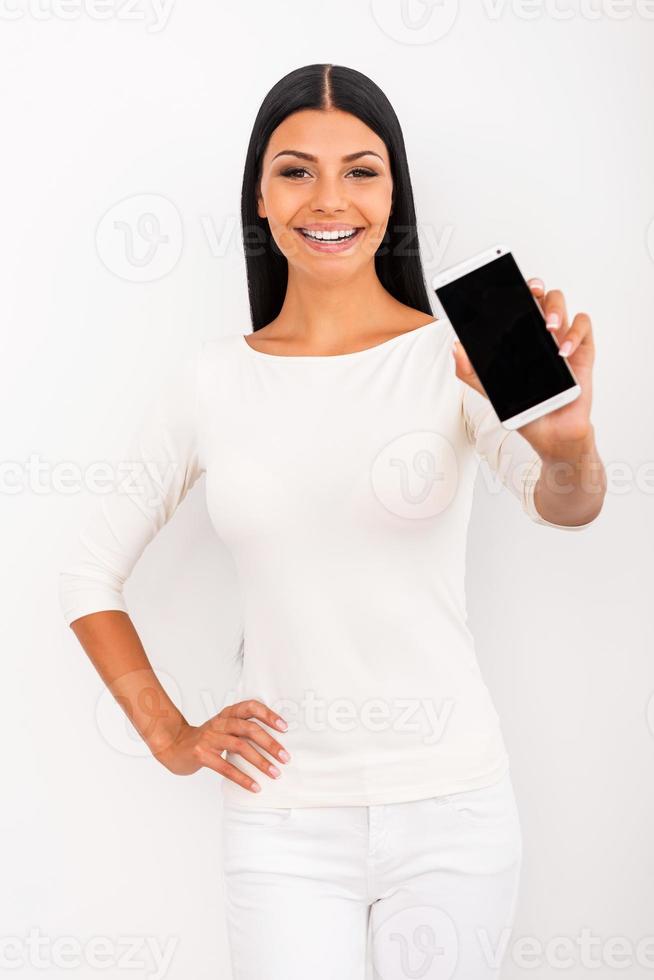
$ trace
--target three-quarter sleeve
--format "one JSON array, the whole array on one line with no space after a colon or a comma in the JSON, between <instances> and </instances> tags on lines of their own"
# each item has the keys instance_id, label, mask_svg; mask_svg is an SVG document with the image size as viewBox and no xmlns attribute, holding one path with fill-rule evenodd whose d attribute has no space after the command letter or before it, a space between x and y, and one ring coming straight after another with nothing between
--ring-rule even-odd
<instances>
[{"instance_id":1,"label":"three-quarter sleeve","mask_svg":"<svg viewBox=\"0 0 654 980\"><path fill-rule=\"evenodd\" d=\"M81 616L104 610L129 611L123 593L124 585L145 548L171 517L204 470L199 444L198 409L198 376L200 347L196 347L182 358L158 385L140 422L133 430L113 471L109 490L103 493L73 542L59 575L59 596L61 608L68 625Z\"/></svg>"},{"instance_id":2,"label":"three-quarter sleeve","mask_svg":"<svg viewBox=\"0 0 654 980\"><path fill-rule=\"evenodd\" d=\"M463 390L461 402L465 428L470 442L479 456L486 460L491 470L520 502L524 512L536 523L564 530L575 531L586 529L595 523L596 518L581 525L561 525L547 520L537 511L534 500L535 487L541 472L542 460L527 440L516 430L507 430L501 423L489 400L463 381Z\"/></svg>"}]
</instances>

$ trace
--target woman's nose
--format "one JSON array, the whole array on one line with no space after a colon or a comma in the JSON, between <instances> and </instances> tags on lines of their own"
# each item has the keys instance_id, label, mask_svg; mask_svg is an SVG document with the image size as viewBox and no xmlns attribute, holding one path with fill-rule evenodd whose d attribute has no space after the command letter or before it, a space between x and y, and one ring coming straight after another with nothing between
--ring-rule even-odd
<instances>
[{"instance_id":1,"label":"woman's nose","mask_svg":"<svg viewBox=\"0 0 654 980\"><path fill-rule=\"evenodd\" d=\"M310 205L313 210L324 211L328 211L345 210L348 205L348 199L339 179L321 178L314 184L312 197Z\"/></svg>"}]
</instances>

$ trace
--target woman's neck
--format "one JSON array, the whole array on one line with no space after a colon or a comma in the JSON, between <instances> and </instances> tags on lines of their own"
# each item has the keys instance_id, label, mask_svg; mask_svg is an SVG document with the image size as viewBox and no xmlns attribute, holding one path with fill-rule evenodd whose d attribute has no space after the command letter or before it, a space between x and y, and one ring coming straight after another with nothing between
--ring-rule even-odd
<instances>
[{"instance_id":1,"label":"woman's neck","mask_svg":"<svg viewBox=\"0 0 654 980\"><path fill-rule=\"evenodd\" d=\"M400 333L420 323L415 314L391 295L382 285L373 269L369 265L362 275L340 280L320 280L304 277L294 269L290 275L284 302L279 314L267 330L270 337L300 344L304 347L317 350L328 346L345 350L356 348L361 341L369 339L375 342L385 339L388 333Z\"/></svg>"}]
</instances>

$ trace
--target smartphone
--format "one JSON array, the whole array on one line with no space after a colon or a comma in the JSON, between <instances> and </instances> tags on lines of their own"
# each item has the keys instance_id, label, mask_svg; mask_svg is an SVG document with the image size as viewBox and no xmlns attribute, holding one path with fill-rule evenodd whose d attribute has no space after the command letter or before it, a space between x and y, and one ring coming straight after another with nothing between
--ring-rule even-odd
<instances>
[{"instance_id":1,"label":"smartphone","mask_svg":"<svg viewBox=\"0 0 654 980\"><path fill-rule=\"evenodd\" d=\"M466 352L502 425L511 431L575 400L581 393L581 387L565 358L558 354L558 345L545 323L545 318L510 250L500 244L433 277L432 284L439 304Z\"/></svg>"}]
</instances>

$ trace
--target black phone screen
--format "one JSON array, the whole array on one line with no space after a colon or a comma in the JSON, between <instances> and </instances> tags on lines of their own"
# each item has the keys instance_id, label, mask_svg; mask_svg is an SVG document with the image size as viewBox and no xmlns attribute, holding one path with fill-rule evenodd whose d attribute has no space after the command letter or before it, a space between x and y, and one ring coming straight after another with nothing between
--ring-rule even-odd
<instances>
[{"instance_id":1,"label":"black phone screen","mask_svg":"<svg viewBox=\"0 0 654 980\"><path fill-rule=\"evenodd\" d=\"M481 267L435 290L439 300L455 332L463 345L500 421L510 418L576 385L564 360L558 353L557 343L546 326L536 302L512 255L506 253Z\"/></svg>"}]
</instances>

